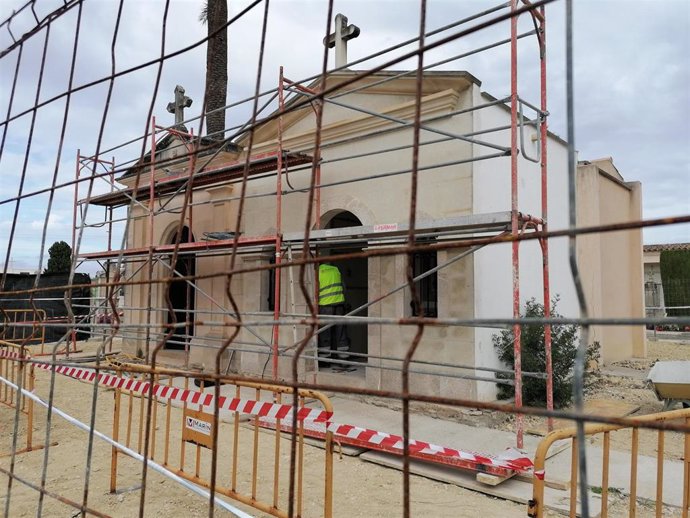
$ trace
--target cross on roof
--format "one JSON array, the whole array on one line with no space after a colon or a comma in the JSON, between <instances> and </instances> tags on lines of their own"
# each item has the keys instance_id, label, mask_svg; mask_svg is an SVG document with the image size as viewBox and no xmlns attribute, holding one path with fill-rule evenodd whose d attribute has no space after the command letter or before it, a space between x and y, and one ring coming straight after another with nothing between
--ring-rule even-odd
<instances>
[{"instance_id":1,"label":"cross on roof","mask_svg":"<svg viewBox=\"0 0 690 518\"><path fill-rule=\"evenodd\" d=\"M358 37L360 33L360 28L353 24L348 25L348 18L342 14L338 13L335 18L335 32L329 35L323 40L323 44L331 48L335 47L335 67L338 68L345 66L347 63L347 41Z\"/></svg>"},{"instance_id":2,"label":"cross on roof","mask_svg":"<svg viewBox=\"0 0 690 518\"><path fill-rule=\"evenodd\" d=\"M174 113L175 117L175 125L178 126L182 124L184 120L184 108L192 106L192 99L184 95L186 90L181 86L177 85L174 90L175 96L175 100L167 105L167 111L170 113Z\"/></svg>"}]
</instances>

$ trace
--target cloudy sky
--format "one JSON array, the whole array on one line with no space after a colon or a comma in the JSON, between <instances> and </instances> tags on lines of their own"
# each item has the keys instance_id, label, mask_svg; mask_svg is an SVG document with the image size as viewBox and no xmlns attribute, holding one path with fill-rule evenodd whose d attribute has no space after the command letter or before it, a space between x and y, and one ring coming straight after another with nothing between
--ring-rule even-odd
<instances>
[{"instance_id":1,"label":"cloudy sky","mask_svg":"<svg viewBox=\"0 0 690 518\"><path fill-rule=\"evenodd\" d=\"M690 214L690 3L686 0L649 1L635 0L575 1L575 105L576 145L581 160L611 156L626 180L637 180L643 183L644 218ZM76 150L90 156L99 148L104 159L114 157L118 164L136 157L141 152L142 141L112 149L143 134L153 97L153 113L162 125L174 122L165 109L176 84L183 84L194 103L185 116L196 117L201 109L206 50L203 44L163 63L158 91L154 91L158 65L152 65L115 79L108 111L103 111L110 84L106 81L71 95L60 160L56 160L66 108L66 96L35 111L17 117L35 104L65 93L70 79L70 63L79 8L75 7L51 25L47 46L45 29L24 44L15 96L0 163L0 267L4 262L16 204L7 202L22 188L25 194L50 186L57 169L57 184L74 179ZM276 86L278 67L284 65L287 77L298 80L319 73L326 20L326 1L272 0L270 8L262 92ZM345 13L361 30L361 36L349 43L350 62L418 35L419 2L411 0L335 0L335 12ZM115 46L115 70L120 71L159 57L165 1L154 0L124 0ZM113 0L86 1L83 6L73 86L83 85L110 74L113 36L120 1ZM261 3L231 27L229 34L229 101L247 98L253 93L262 16ZM547 7L551 130L565 138L565 64L564 3L558 0ZM36 268L49 199L48 192L21 201L9 265L15 268ZM480 79L484 90L498 97L509 94L508 47L503 47L441 66L440 70L466 70ZM165 32L166 54L199 42L205 35L205 29L198 21L202 0L172 0L170 4ZM491 1L428 0L427 29L432 30L498 4ZM71 239L73 187L57 189L49 216L47 242ZM504 23L428 53L424 63L432 63L509 36L508 25ZM519 94L538 104L538 65L534 41L521 40ZM0 58L0 120L5 120L19 51L18 47ZM645 230L645 243L690 241L690 225ZM0 49L7 49L15 38L36 24L27 9L9 26L0 26ZM106 235L104 228L90 228L84 237L82 252L103 249ZM35 9L39 19L62 4L62 0L37 0ZM0 21L5 19L26 0L0 0ZM364 69L389 60L414 48L409 46L356 66ZM248 108L233 109L227 117L228 127L243 123ZM250 1L231 1L230 16L239 13ZM530 18L521 17L520 30L530 30ZM42 79L38 90L44 44L47 48ZM89 221L95 221L103 214L90 207ZM107 184L94 182L93 192L105 192ZM414 67L412 60L394 66L398 69ZM78 197L85 197L87 185L82 186ZM102 142L98 137L104 127Z\"/></svg>"}]
</instances>

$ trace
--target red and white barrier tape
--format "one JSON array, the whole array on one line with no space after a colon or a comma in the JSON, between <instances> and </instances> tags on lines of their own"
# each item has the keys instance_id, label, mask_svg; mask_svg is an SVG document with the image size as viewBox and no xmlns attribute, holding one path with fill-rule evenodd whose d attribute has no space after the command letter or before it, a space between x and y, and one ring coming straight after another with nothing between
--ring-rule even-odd
<instances>
[{"instance_id":1,"label":"red and white barrier tape","mask_svg":"<svg viewBox=\"0 0 690 518\"><path fill-rule=\"evenodd\" d=\"M292 419L292 405L221 396L218 405L220 409L254 416L286 420ZM199 405L206 411L213 412L214 404L214 394L164 385L154 384L152 394L159 399ZM99 384L110 387L130 391L145 396L150 395L150 383L129 378L99 372L98 377ZM92 369L55 365L55 372L73 378L93 382L97 373ZM333 413L322 410L306 407L298 408L297 419L301 421L325 422L331 419ZM53 367L48 363L32 362L36 367L50 371ZM18 353L3 351L0 356L15 359L20 358Z\"/></svg>"},{"instance_id":2,"label":"red and white barrier tape","mask_svg":"<svg viewBox=\"0 0 690 518\"><path fill-rule=\"evenodd\" d=\"M534 467L530 458L524 453L510 447L497 456L445 447L422 441L409 439L409 455L427 460L437 460L447 464L451 464L472 469L505 474L505 471L528 472ZM402 436L346 424L318 422L305 423L305 433L322 438L327 430L333 433L335 440L348 444L389 452L402 455L403 451L403 440ZM260 419L263 425L273 428L276 424L274 420L268 419ZM281 423L281 428L288 430L291 426Z\"/></svg>"},{"instance_id":3,"label":"red and white barrier tape","mask_svg":"<svg viewBox=\"0 0 690 518\"><path fill-rule=\"evenodd\" d=\"M410 453L444 457L450 457L480 465L508 469L521 472L530 470L533 466L532 461L521 452L515 449L509 448L499 456L495 456L466 451L440 446L428 442L410 439L409 444ZM401 436L345 424L328 423L328 430L334 433L335 437L343 437L360 441L393 450L403 451L403 437Z\"/></svg>"},{"instance_id":4,"label":"red and white barrier tape","mask_svg":"<svg viewBox=\"0 0 690 518\"><path fill-rule=\"evenodd\" d=\"M403 453L403 437L401 436L355 426L330 422L333 413L317 409L303 407L298 410L298 420L303 421L308 429L318 434L325 434L326 430L332 432L336 439L381 450ZM522 472L530 471L533 467L531 459L518 450L510 448L498 456L465 451L436 445L428 442L410 439L409 450L412 455L458 460L469 465ZM261 417L264 422L270 426L275 426L275 420L280 419L287 423L292 417L292 406L281 404L221 396L219 400L220 409ZM153 395L160 399L200 405L212 411L214 400L213 394L163 385L153 384ZM97 374L101 385L131 391L145 396L149 394L149 383L103 373ZM96 376L96 371L89 369L56 365L56 372L69 377L93 382ZM19 358L19 354L7 351L0 353L0 357ZM51 365L44 363L34 363L38 367L45 370L51 370Z\"/></svg>"}]
</instances>

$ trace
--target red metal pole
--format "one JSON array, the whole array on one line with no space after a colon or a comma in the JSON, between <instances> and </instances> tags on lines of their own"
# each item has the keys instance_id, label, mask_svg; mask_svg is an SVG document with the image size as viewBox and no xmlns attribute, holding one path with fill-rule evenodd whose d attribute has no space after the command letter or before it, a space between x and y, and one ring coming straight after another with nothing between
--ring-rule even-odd
<instances>
[{"instance_id":1,"label":"red metal pole","mask_svg":"<svg viewBox=\"0 0 690 518\"><path fill-rule=\"evenodd\" d=\"M155 202L154 204L155 186L154 180L155 172L156 135L156 130L155 117L153 115L151 125L152 132L151 137L151 154L150 167L149 190L149 202L148 206L149 210L148 218L149 222L149 237L150 245L153 246L153 235L152 235L154 220L154 214Z\"/></svg>"},{"instance_id":2,"label":"red metal pole","mask_svg":"<svg viewBox=\"0 0 690 518\"><path fill-rule=\"evenodd\" d=\"M108 215L108 233L107 250L110 252L112 249L112 244L113 212L113 206L111 206L106 208ZM114 160L110 171L109 177L110 181L110 193L114 192L114 182L115 184L114 175ZM109 267L109 262L107 262L105 266Z\"/></svg>"},{"instance_id":3,"label":"red metal pole","mask_svg":"<svg viewBox=\"0 0 690 518\"><path fill-rule=\"evenodd\" d=\"M320 188L321 180L321 171L320 167L321 155L320 147L314 150L317 163L315 170L315 198L314 209L315 213L314 218L314 229L320 229L321 201L321 192ZM314 303L317 308L319 307L319 293L320 289L319 270L320 263L314 263L314 284L313 288L314 298ZM324 104L323 100L320 99L315 102L316 107L315 111L316 119L319 120L319 111L323 110ZM317 367L314 373L318 372L319 359L318 346L318 336L316 345L317 353L316 363ZM318 258L320 252L315 248L315 254ZM321 90L325 89L325 84L321 86ZM314 382L317 379L314 374Z\"/></svg>"},{"instance_id":4,"label":"red metal pole","mask_svg":"<svg viewBox=\"0 0 690 518\"><path fill-rule=\"evenodd\" d=\"M321 192L320 188L321 182L321 171L320 167L321 157L321 151L319 148L316 153L318 153L317 164L315 172L315 201L314 208L315 212L314 219L314 228L318 230L320 227L321 203ZM324 106L323 101L318 101L319 110L323 110ZM318 296L318 289L317 294Z\"/></svg>"},{"instance_id":5,"label":"red metal pole","mask_svg":"<svg viewBox=\"0 0 690 518\"><path fill-rule=\"evenodd\" d=\"M518 217L518 123L517 62L517 29L518 17L514 15L511 19L511 234L516 237L520 231ZM519 324L513 325L514 345L515 406L519 409L522 405L522 380L521 357L521 329ZM519 250L519 241L512 242L512 276L513 298L513 318L519 318L520 314ZM516 414L516 441L518 449L523 447L523 418L522 414ZM511 0L511 9L513 13L517 8L517 0Z\"/></svg>"},{"instance_id":6,"label":"red metal pole","mask_svg":"<svg viewBox=\"0 0 690 518\"><path fill-rule=\"evenodd\" d=\"M315 215L314 220L314 229L320 229L321 198L320 194L320 180L321 176L320 165L320 149L313 151L319 154L317 161L317 165L315 173L315 182L316 186L315 191L315 198L314 211ZM313 95L317 95L319 92L294 82L287 78L283 78L283 82L288 84L291 87L303 92ZM318 110L322 110L324 104L321 99L316 99L313 104L315 114L318 118ZM281 81L281 88L283 87L283 83ZM318 294L318 289L316 293Z\"/></svg>"},{"instance_id":7,"label":"red metal pole","mask_svg":"<svg viewBox=\"0 0 690 518\"><path fill-rule=\"evenodd\" d=\"M545 9L542 5L540 9L540 60L541 103L542 119L540 139L541 139L541 203L542 231L546 233L548 229L547 223L548 215L547 139L548 135L547 120L547 99L546 50L546 32ZM546 373L547 410L553 410L553 382L552 359L552 332L551 325L547 324L544 329ZM548 237L540 239L543 259L543 292L544 315L548 319L551 315L549 259ZM553 431L553 417L548 417L547 423L548 431Z\"/></svg>"},{"instance_id":8,"label":"red metal pole","mask_svg":"<svg viewBox=\"0 0 690 518\"><path fill-rule=\"evenodd\" d=\"M80 150L77 150L74 192L73 216L72 235L71 240L72 250L74 254L76 236L77 212L78 202L78 192L80 172Z\"/></svg>"},{"instance_id":9,"label":"red metal pole","mask_svg":"<svg viewBox=\"0 0 690 518\"><path fill-rule=\"evenodd\" d=\"M112 251L112 243L113 221L114 210L112 206L106 208L106 212L108 220L108 252ZM107 258L105 265L105 278L106 284L110 283L111 267L111 260ZM110 180L110 193L114 192L114 168L115 159L113 156L109 178ZM108 300L114 288L110 287L105 287L105 296ZM106 303L104 306L104 314L107 318L110 309ZM112 339L109 344L109 352L112 352ZM111 314L109 321L112 323L113 316ZM98 292L100 295L100 287Z\"/></svg>"},{"instance_id":10,"label":"red metal pole","mask_svg":"<svg viewBox=\"0 0 690 518\"><path fill-rule=\"evenodd\" d=\"M76 248L76 228L78 204L78 196L80 172L81 166L80 157L80 148L77 152L76 169L76 175L74 189L73 221L72 230L72 254L76 253L75 246ZM71 323L72 327L70 335L73 350L76 352L76 332L74 328L74 318ZM66 350L67 356L69 357L70 348L68 343Z\"/></svg>"},{"instance_id":11,"label":"red metal pole","mask_svg":"<svg viewBox=\"0 0 690 518\"><path fill-rule=\"evenodd\" d=\"M187 283L185 283L186 287L185 335L185 368L189 368L189 363L192 337L191 334L192 327L191 322L196 319L194 314L190 314L191 302L191 298L195 296L193 288ZM189 135L189 146L184 147L190 154L189 176L190 178L189 182L193 182L193 178L197 153L193 135L193 128L190 128ZM188 242L195 241L193 230L193 195L194 191L192 184L189 187L188 219L189 223ZM192 255L188 260L188 265L193 263L196 269L196 255ZM190 275L188 270L185 274ZM185 139L181 135L180 139Z\"/></svg>"},{"instance_id":12,"label":"red metal pole","mask_svg":"<svg viewBox=\"0 0 690 518\"><path fill-rule=\"evenodd\" d=\"M274 292L274 320L276 321L280 318L281 306L281 272L279 267L281 263L282 235L282 178L283 158L282 135L283 128L282 123L282 116L278 117L278 150L276 184L276 226L275 249ZM278 323L273 325L272 346L272 369L273 379L278 379L279 327ZM279 72L278 98L279 100L279 111L282 112L284 108L284 86L283 67L281 66Z\"/></svg>"},{"instance_id":13,"label":"red metal pole","mask_svg":"<svg viewBox=\"0 0 690 518\"><path fill-rule=\"evenodd\" d=\"M155 116L153 116L151 123L151 154L150 167L148 217L148 239L149 243L148 264L148 281L147 308L146 347L145 358L149 362L150 336L151 330L150 326L151 322L152 300L153 255L154 245L153 241L154 219L154 210L155 206L154 202L155 188L154 180L155 170L156 138L156 129Z\"/></svg>"}]
</instances>

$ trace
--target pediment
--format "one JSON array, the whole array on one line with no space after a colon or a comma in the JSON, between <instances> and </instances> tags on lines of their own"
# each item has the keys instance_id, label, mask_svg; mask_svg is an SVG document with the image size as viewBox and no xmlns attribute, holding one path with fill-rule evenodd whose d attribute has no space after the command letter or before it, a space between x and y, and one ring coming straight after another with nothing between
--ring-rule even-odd
<instances>
[{"instance_id":1,"label":"pediment","mask_svg":"<svg viewBox=\"0 0 690 518\"><path fill-rule=\"evenodd\" d=\"M326 89L335 89L328 97L335 96L346 103L355 96L371 96L370 102L364 104L377 106L376 112L401 118L410 118L414 108L414 101L417 85L414 73L390 71L381 72L359 79L355 83L349 84L360 73L349 71L343 71L329 75L326 81ZM425 72L422 84L422 108L437 113L439 109L451 109L448 105L456 106L460 93L479 81L467 72ZM282 115L282 124L285 149L297 149L306 135L313 133L313 130L304 131L305 127L314 128L315 112L309 104L302 108ZM332 131L339 125L339 131L352 132L364 131L372 123L374 128L381 123L366 122L372 115L357 115L355 111L351 111L351 116L327 123L323 127L322 138L328 133L333 133L333 138L337 138L338 131ZM255 129L253 150L257 152L274 149L277 142L279 121L275 119ZM304 96L295 96L286 103L286 109L304 100ZM304 133L299 138L293 135L288 138L293 142L290 147L285 144L286 136L295 132L295 127L302 127L295 133ZM321 80L316 80L307 86L312 90L319 90ZM247 141L246 136L236 141L239 146L246 147ZM383 120L384 125L395 124ZM395 97L399 97L396 103Z\"/></svg>"},{"instance_id":2,"label":"pediment","mask_svg":"<svg viewBox=\"0 0 690 518\"><path fill-rule=\"evenodd\" d=\"M601 170L619 180L624 182L625 180L613 162L613 158L609 157L591 160L590 161L591 163L597 166L597 168Z\"/></svg>"},{"instance_id":3,"label":"pediment","mask_svg":"<svg viewBox=\"0 0 690 518\"><path fill-rule=\"evenodd\" d=\"M399 123L374 115L365 114L338 120L322 126L321 135L322 144L370 132L380 128L395 126L400 126ZM454 90L448 90L426 96L421 98L421 112L422 118L449 112L456 109L461 94ZM314 143L315 128L312 124L309 129L295 133L287 134L283 137L282 145L284 149L296 151L310 148ZM400 104L391 106L379 112L381 114L391 118L409 121L414 120L416 101L409 101ZM252 153L262 153L274 150L278 144L277 138L267 141L254 144Z\"/></svg>"}]
</instances>

